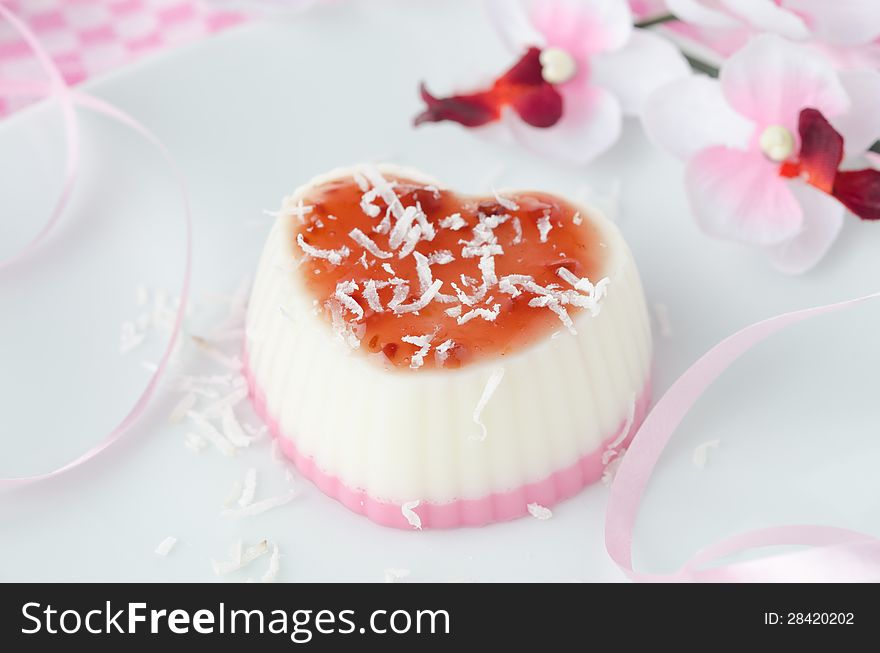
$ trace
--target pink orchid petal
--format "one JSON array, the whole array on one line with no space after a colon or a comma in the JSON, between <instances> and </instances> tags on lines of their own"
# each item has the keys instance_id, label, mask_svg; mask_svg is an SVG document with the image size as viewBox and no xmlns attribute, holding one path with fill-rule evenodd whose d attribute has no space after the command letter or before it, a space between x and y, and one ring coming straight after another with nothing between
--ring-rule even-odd
<instances>
[{"instance_id":1,"label":"pink orchid petal","mask_svg":"<svg viewBox=\"0 0 880 653\"><path fill-rule=\"evenodd\" d=\"M817 108L829 119L846 111L850 105L849 99L831 63L816 52L789 42L775 35L762 35L756 37L731 57L721 69L720 78L723 93L730 105L742 115L756 122L758 126L781 125L795 132L799 111L807 107Z\"/></svg>"},{"instance_id":2,"label":"pink orchid petal","mask_svg":"<svg viewBox=\"0 0 880 653\"><path fill-rule=\"evenodd\" d=\"M880 136L880 72L873 70L860 70L840 72L840 79L852 103L851 109L847 112L829 119L833 126L844 138L846 156L851 157L863 154Z\"/></svg>"},{"instance_id":3,"label":"pink orchid petal","mask_svg":"<svg viewBox=\"0 0 880 653\"><path fill-rule=\"evenodd\" d=\"M758 151L745 151L716 146L701 151L689 161L686 167L686 185L692 209L701 228L710 235L756 245L774 245L788 240L800 232L803 220L803 210L784 179L778 175L776 167Z\"/></svg>"},{"instance_id":4,"label":"pink orchid petal","mask_svg":"<svg viewBox=\"0 0 880 653\"><path fill-rule=\"evenodd\" d=\"M531 46L544 47L546 43L544 35L532 24L525 4L520 0L485 0L485 5L489 20L493 25L507 48L513 52L519 52Z\"/></svg>"},{"instance_id":5,"label":"pink orchid petal","mask_svg":"<svg viewBox=\"0 0 880 653\"><path fill-rule=\"evenodd\" d=\"M880 2L872 0L783 0L782 5L807 17L814 36L823 41L837 45L850 46L867 44L880 36Z\"/></svg>"},{"instance_id":6,"label":"pink orchid petal","mask_svg":"<svg viewBox=\"0 0 880 653\"><path fill-rule=\"evenodd\" d=\"M801 231L791 239L785 242L771 247L767 250L773 264L780 271L790 274L800 274L812 268L827 252L841 231L844 221L845 208L834 198L804 183L792 182L789 187L803 209L803 223Z\"/></svg>"},{"instance_id":7,"label":"pink orchid petal","mask_svg":"<svg viewBox=\"0 0 880 653\"><path fill-rule=\"evenodd\" d=\"M531 20L535 27L545 36L547 45L563 49L582 61L595 53L619 49L624 46L629 39L632 31L632 16L628 4L623 0L535 0L531 5Z\"/></svg>"},{"instance_id":8,"label":"pink orchid petal","mask_svg":"<svg viewBox=\"0 0 880 653\"><path fill-rule=\"evenodd\" d=\"M810 36L810 31L802 18L795 13L779 6L774 0L720 0L721 4L742 18L753 27L759 30L774 33L787 38L798 40L807 40Z\"/></svg>"},{"instance_id":9,"label":"pink orchid petal","mask_svg":"<svg viewBox=\"0 0 880 653\"><path fill-rule=\"evenodd\" d=\"M724 145L731 148L744 149L750 141L755 128L753 124L730 108L723 96L718 82L702 75L697 75L673 82L653 93L647 101L642 114L642 122L648 136L652 141L685 161L702 149L715 145Z\"/></svg>"},{"instance_id":10,"label":"pink orchid petal","mask_svg":"<svg viewBox=\"0 0 880 653\"><path fill-rule=\"evenodd\" d=\"M602 88L585 86L578 88L567 86L561 87L564 110L562 119L553 127L540 129L529 126L508 112L505 118L517 141L536 152L555 158L578 164L586 163L611 147L619 139L622 123L622 113L619 103L612 93Z\"/></svg>"},{"instance_id":11,"label":"pink orchid petal","mask_svg":"<svg viewBox=\"0 0 880 653\"><path fill-rule=\"evenodd\" d=\"M620 102L624 112L631 115L636 115L640 113L649 95L664 84L688 76L689 66L679 50L671 42L656 34L639 29L633 31L630 39L624 47L616 51L594 55L591 60L592 82L612 91Z\"/></svg>"},{"instance_id":12,"label":"pink orchid petal","mask_svg":"<svg viewBox=\"0 0 880 653\"><path fill-rule=\"evenodd\" d=\"M714 3L709 3L699 0L666 0L668 9L676 16L685 22L704 27L715 28L733 28L741 26L743 23Z\"/></svg>"},{"instance_id":13,"label":"pink orchid petal","mask_svg":"<svg viewBox=\"0 0 880 653\"><path fill-rule=\"evenodd\" d=\"M814 40L807 45L829 59L838 70L876 69L880 68L880 40L854 46L838 45L820 42Z\"/></svg>"}]
</instances>

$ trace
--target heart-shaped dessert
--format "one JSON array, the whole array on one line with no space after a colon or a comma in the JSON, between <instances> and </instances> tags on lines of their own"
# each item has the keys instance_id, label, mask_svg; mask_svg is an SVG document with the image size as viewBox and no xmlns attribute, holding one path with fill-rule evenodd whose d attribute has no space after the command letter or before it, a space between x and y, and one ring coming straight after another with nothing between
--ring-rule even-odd
<instances>
[{"instance_id":1,"label":"heart-shaped dessert","mask_svg":"<svg viewBox=\"0 0 880 653\"><path fill-rule=\"evenodd\" d=\"M643 295L632 257L615 226L596 213L542 192L503 193L490 197L462 197L416 171L389 166L358 166L319 176L286 198L265 248L249 306L245 358L252 397L286 453L322 490L379 523L406 528L475 525L516 517L555 503L597 479L625 445L644 412L648 398L651 337Z\"/></svg>"}]
</instances>

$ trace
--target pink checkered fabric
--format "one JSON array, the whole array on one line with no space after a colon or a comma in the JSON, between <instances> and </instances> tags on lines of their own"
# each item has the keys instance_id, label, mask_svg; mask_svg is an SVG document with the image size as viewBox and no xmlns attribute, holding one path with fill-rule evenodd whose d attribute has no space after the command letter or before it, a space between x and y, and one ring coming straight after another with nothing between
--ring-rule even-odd
<instances>
[{"instance_id":1,"label":"pink checkered fabric","mask_svg":"<svg viewBox=\"0 0 880 653\"><path fill-rule=\"evenodd\" d=\"M241 23L246 17L237 13L212 9L206 3L195 0L0 0L7 7L18 15L37 35L57 64L68 83L74 84L133 61L143 55L194 40ZM18 38L8 24L0 22L0 78L42 78L43 74L25 43ZM0 117L26 104L26 100L11 100L0 98Z\"/></svg>"}]
</instances>

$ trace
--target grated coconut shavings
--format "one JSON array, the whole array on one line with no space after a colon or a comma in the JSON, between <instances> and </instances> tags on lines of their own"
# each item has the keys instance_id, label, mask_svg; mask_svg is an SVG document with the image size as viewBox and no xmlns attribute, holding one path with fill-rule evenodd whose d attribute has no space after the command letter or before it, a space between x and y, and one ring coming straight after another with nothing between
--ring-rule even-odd
<instances>
[{"instance_id":1,"label":"grated coconut shavings","mask_svg":"<svg viewBox=\"0 0 880 653\"><path fill-rule=\"evenodd\" d=\"M320 249L306 243L301 233L297 234L297 243L306 255L319 259L327 259L331 264L338 265L348 256L350 252L349 248L344 245L337 249Z\"/></svg>"},{"instance_id":2,"label":"grated coconut shavings","mask_svg":"<svg viewBox=\"0 0 880 653\"><path fill-rule=\"evenodd\" d=\"M245 474L243 486L240 496L237 501L238 506L243 508L253 503L254 496L255 496L257 480L257 473L255 468L249 468Z\"/></svg>"},{"instance_id":3,"label":"grated coconut shavings","mask_svg":"<svg viewBox=\"0 0 880 653\"><path fill-rule=\"evenodd\" d=\"M718 448L721 443L721 439L715 439L703 443L697 446L694 450L692 458L693 464L700 469L704 469L708 461L709 450Z\"/></svg>"},{"instance_id":4,"label":"grated coconut shavings","mask_svg":"<svg viewBox=\"0 0 880 653\"><path fill-rule=\"evenodd\" d=\"M289 490L288 492L252 503L246 506L232 509L226 509L221 512L221 516L244 517L248 517L258 515L288 503L299 494L293 490Z\"/></svg>"},{"instance_id":5,"label":"grated coconut shavings","mask_svg":"<svg viewBox=\"0 0 880 653\"><path fill-rule=\"evenodd\" d=\"M490 376L485 385L480 398L473 412L473 420L480 429L480 434L474 437L479 441L484 441L488 434L487 429L481 418L483 411L497 389L503 378L505 372L504 368L497 368Z\"/></svg>"},{"instance_id":6,"label":"grated coconut shavings","mask_svg":"<svg viewBox=\"0 0 880 653\"><path fill-rule=\"evenodd\" d=\"M168 536L161 541L156 547L154 552L159 556L166 557L171 551L179 540L176 537Z\"/></svg>"},{"instance_id":7,"label":"grated coconut shavings","mask_svg":"<svg viewBox=\"0 0 880 653\"><path fill-rule=\"evenodd\" d=\"M401 505L401 513L411 527L417 530L421 530L422 528L421 517L414 511L420 504L419 500L412 501L406 502Z\"/></svg>"},{"instance_id":8,"label":"grated coconut shavings","mask_svg":"<svg viewBox=\"0 0 880 653\"><path fill-rule=\"evenodd\" d=\"M527 507L529 514L535 518L542 521L550 519L553 515L552 511L548 508L537 503L528 503Z\"/></svg>"}]
</instances>

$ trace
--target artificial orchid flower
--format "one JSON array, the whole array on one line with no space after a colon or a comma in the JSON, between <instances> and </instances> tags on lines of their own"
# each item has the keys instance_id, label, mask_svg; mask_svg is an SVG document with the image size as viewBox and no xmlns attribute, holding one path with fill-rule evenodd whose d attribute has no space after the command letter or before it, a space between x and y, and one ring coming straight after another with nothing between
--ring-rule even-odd
<instances>
[{"instance_id":1,"label":"artificial orchid flower","mask_svg":"<svg viewBox=\"0 0 880 653\"><path fill-rule=\"evenodd\" d=\"M667 7L678 18L693 27L709 31L691 36L704 41L719 41L726 46L722 50L736 49L757 32L771 32L793 40L806 41L836 61L838 66L844 68L875 67L880 61L880 1L871 0L666 0Z\"/></svg>"},{"instance_id":2,"label":"artificial orchid flower","mask_svg":"<svg viewBox=\"0 0 880 653\"><path fill-rule=\"evenodd\" d=\"M758 30L772 32L791 39L799 40L814 37L824 42L846 46L868 43L880 37L880 3L873 0L666 0L669 10L682 20L709 27L735 27L747 25Z\"/></svg>"},{"instance_id":3,"label":"artificial orchid flower","mask_svg":"<svg viewBox=\"0 0 880 653\"><path fill-rule=\"evenodd\" d=\"M811 50L770 34L754 38L723 65L718 81L700 75L674 82L655 93L647 102L642 120L651 139L686 161L685 182L692 210L701 228L711 235L765 247L775 265L784 272L799 273L811 268L824 255L840 231L846 207L865 220L880 220L880 173L875 170L840 171L842 158L862 155L880 134L880 73L869 70L837 72L827 60Z\"/></svg>"},{"instance_id":4,"label":"artificial orchid flower","mask_svg":"<svg viewBox=\"0 0 880 653\"><path fill-rule=\"evenodd\" d=\"M515 0L489 0L486 6L505 43L520 59L488 88L469 93L440 98L433 96L423 84L421 92L426 108L414 121L418 124L451 120L469 128L499 123L508 128L516 140L538 152L576 163L585 163L606 150L618 140L624 114L637 115L648 95L663 84L687 75L688 68L684 59L674 46L657 35L633 27L631 12L626 0L542 0L526 3Z\"/></svg>"}]
</instances>

